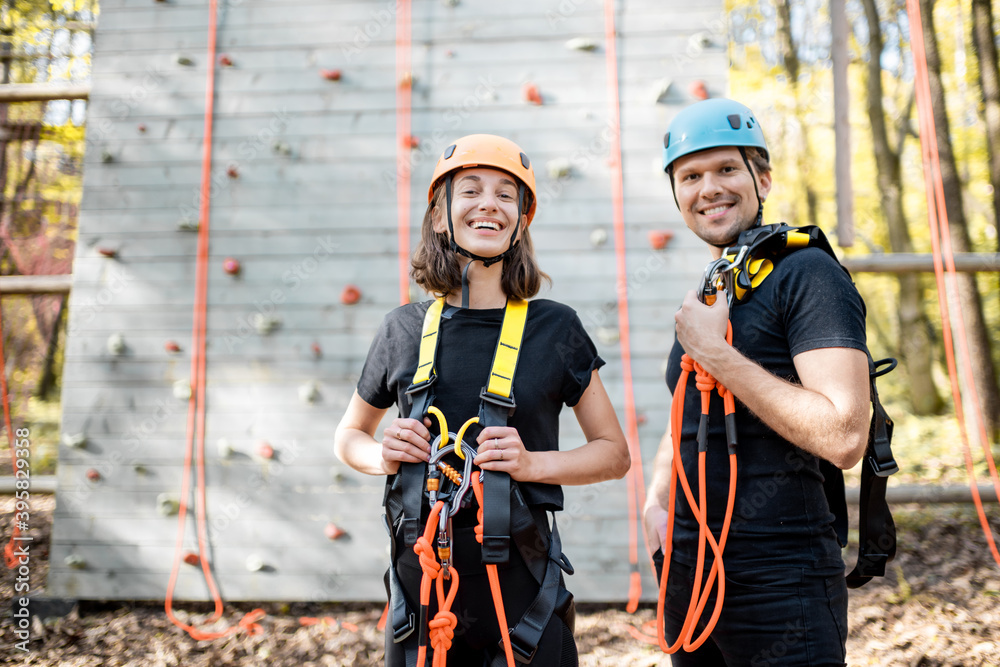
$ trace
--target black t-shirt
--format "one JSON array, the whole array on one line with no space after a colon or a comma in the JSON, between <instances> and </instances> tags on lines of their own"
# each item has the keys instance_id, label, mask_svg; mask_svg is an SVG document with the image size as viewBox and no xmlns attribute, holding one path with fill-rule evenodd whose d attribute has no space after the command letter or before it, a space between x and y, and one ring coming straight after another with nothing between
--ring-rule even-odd
<instances>
[{"instance_id":1,"label":"black t-shirt","mask_svg":"<svg viewBox=\"0 0 1000 667\"><path fill-rule=\"evenodd\" d=\"M558 450L559 415L563 405L575 406L590 383L592 371L604 365L575 311L567 306L550 300L538 299L530 302L512 390L517 406L507 425L517 429L526 448L532 451ZM479 414L480 394L487 382L505 309L457 309L446 306L442 317L435 365L437 378L434 388L434 405L444 413L451 431L456 432L466 420ZM385 317L370 348L357 388L360 397L374 407L382 409L397 405L401 416L409 416L410 405L405 392L412 382L419 354L419 341L425 314L432 301L398 307ZM519 483L527 503L551 511L561 510L564 503L561 486L536 483ZM481 429L475 425L466 432L466 442L473 443ZM432 433L437 434L437 422L433 419Z\"/></svg>"},{"instance_id":2,"label":"black t-shirt","mask_svg":"<svg viewBox=\"0 0 1000 667\"><path fill-rule=\"evenodd\" d=\"M731 528L723 556L727 569L739 570L783 566L843 570L843 562L833 526L834 518L826 498L818 458L792 445L763 423L737 399L736 416L738 437L736 498ZM778 260L772 273L755 289L749 300L732 308L733 345L739 352L779 377L799 384L792 357L812 349L839 347L866 350L864 303L847 273L823 249L805 248L791 253ZM707 460L707 504L710 524L718 536L724 517L729 481L729 466L722 403L717 391L712 392ZM682 460L696 500L698 496L696 439L701 399L692 371L687 382L681 448ZM678 482L673 554L679 561L692 566L697 560L698 526ZM681 345L675 340L667 371L667 385L673 393L680 375Z\"/></svg>"}]
</instances>

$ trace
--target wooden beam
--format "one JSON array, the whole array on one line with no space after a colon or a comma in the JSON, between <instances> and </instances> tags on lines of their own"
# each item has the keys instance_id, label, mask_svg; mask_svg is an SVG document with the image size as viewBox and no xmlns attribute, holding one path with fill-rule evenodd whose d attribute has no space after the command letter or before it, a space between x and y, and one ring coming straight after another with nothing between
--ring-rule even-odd
<instances>
[{"instance_id":1,"label":"wooden beam","mask_svg":"<svg viewBox=\"0 0 1000 667\"><path fill-rule=\"evenodd\" d=\"M856 255L842 258L843 265L851 272L899 273L916 272L934 272L933 257L929 254L907 253L890 253L888 254ZM1000 253L956 253L954 257L956 270L960 272L1000 272Z\"/></svg>"},{"instance_id":2,"label":"wooden beam","mask_svg":"<svg viewBox=\"0 0 1000 667\"><path fill-rule=\"evenodd\" d=\"M43 101L70 99L88 99L90 92L90 84L77 84L61 83L59 84L0 84L0 103Z\"/></svg>"},{"instance_id":3,"label":"wooden beam","mask_svg":"<svg viewBox=\"0 0 1000 667\"><path fill-rule=\"evenodd\" d=\"M28 275L26 276L0 276L0 295L17 294L67 294L71 291L72 275Z\"/></svg>"},{"instance_id":4,"label":"wooden beam","mask_svg":"<svg viewBox=\"0 0 1000 667\"><path fill-rule=\"evenodd\" d=\"M933 504L956 503L969 503L973 502L971 487L962 485L941 486L924 484L891 486L886 489L886 498L889 503L898 504ZM994 503L998 501L994 487L989 484L979 484L978 489L983 502ZM859 489L855 487L846 489L848 503L855 504L859 503Z\"/></svg>"},{"instance_id":5,"label":"wooden beam","mask_svg":"<svg viewBox=\"0 0 1000 667\"><path fill-rule=\"evenodd\" d=\"M843 247L853 246L855 234L853 216L853 190L851 172L851 142L850 137L848 71L849 58L847 45L849 33L845 4L839 0L830 0L829 5L832 33L831 53L832 57L834 98L835 167L837 227L838 246Z\"/></svg>"}]
</instances>

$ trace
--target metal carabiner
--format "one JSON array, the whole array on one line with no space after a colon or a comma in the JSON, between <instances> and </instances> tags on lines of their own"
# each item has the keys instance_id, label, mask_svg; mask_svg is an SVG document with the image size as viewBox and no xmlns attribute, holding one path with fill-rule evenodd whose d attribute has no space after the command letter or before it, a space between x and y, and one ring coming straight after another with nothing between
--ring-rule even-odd
<instances>
[{"instance_id":1,"label":"metal carabiner","mask_svg":"<svg viewBox=\"0 0 1000 667\"><path fill-rule=\"evenodd\" d=\"M741 246L735 258L731 260L724 256L711 262L706 266L698 292L699 300L710 305L714 304L717 291L722 288L727 293L727 303L731 308L735 293L735 283L734 272L742 263L748 251L747 246Z\"/></svg>"},{"instance_id":2,"label":"metal carabiner","mask_svg":"<svg viewBox=\"0 0 1000 667\"><path fill-rule=\"evenodd\" d=\"M461 448L464 464L460 479L457 485L452 481L454 488L447 494L442 494L438 496L447 495L449 507L447 513L448 517L456 515L461 506L461 502L470 488L473 463L472 462L476 454L476 450L466 443L457 434L443 434L436 437L432 444L432 453L428 463L430 471L436 470L438 465L446 455L455 454L455 449L441 444L442 441L449 442L446 438L450 437L455 444L455 448ZM445 480L441 479L442 486ZM446 479L451 480L447 475Z\"/></svg>"}]
</instances>

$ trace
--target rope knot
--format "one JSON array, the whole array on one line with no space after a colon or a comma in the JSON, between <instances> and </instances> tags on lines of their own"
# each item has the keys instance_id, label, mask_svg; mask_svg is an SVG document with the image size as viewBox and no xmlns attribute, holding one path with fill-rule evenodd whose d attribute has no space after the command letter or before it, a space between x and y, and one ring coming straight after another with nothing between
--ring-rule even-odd
<instances>
[{"instance_id":1,"label":"rope knot","mask_svg":"<svg viewBox=\"0 0 1000 667\"><path fill-rule=\"evenodd\" d=\"M439 611L435 616L428 624L430 641L435 652L440 651L446 652L451 648L454 635L454 631L457 625L457 616L453 613L449 611Z\"/></svg>"},{"instance_id":2,"label":"rope knot","mask_svg":"<svg viewBox=\"0 0 1000 667\"><path fill-rule=\"evenodd\" d=\"M682 371L690 372L694 370L695 366L693 361L691 357L685 353L682 357L680 364Z\"/></svg>"},{"instance_id":3,"label":"rope knot","mask_svg":"<svg viewBox=\"0 0 1000 667\"><path fill-rule=\"evenodd\" d=\"M436 558L436 554L430 540L424 536L420 536L413 548L419 559L420 564L425 575L432 579L436 578L441 568L441 565Z\"/></svg>"}]
</instances>

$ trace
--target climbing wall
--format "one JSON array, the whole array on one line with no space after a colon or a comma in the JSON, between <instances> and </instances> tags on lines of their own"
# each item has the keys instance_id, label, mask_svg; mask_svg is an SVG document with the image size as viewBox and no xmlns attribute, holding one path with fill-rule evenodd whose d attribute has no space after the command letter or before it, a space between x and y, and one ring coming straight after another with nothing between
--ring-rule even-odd
<instances>
[{"instance_id":1,"label":"climbing wall","mask_svg":"<svg viewBox=\"0 0 1000 667\"><path fill-rule=\"evenodd\" d=\"M608 363L601 374L624 424L626 391L617 298L627 294L630 322L631 376L645 477L667 422L669 395L662 380L675 308L709 258L701 244L685 232L659 165L664 128L679 108L701 97L725 94L728 40L722 1L634 0L616 5L626 252L623 276L617 269L612 205L613 145L604 3L597 0L414 1L410 15L412 78L398 77L396 31L400 5L393 1L229 0L218 11L218 58L207 60L209 14L206 0L101 0L88 119L86 165L63 382L63 432L47 594L78 598L163 599L175 557L196 563L195 521L191 517L176 549L191 386L192 333L207 72L216 67L208 285L205 462L208 552L222 595L229 600L382 600L387 538L379 520L383 479L354 473L333 457L332 435L356 383L370 341L383 315L400 302L397 166L399 84L413 86L406 162L412 170L407 247L415 245L433 163L453 138L478 131L502 134L521 144L536 166L541 201L532 229L541 265L554 282L542 295L575 307ZM625 480L567 490L566 510L559 518L567 553L578 569L569 586L581 600L624 600L629 589L629 502ZM176 583L177 599L205 599L210 595L200 569L182 561ZM583 443L571 410L564 411L562 447ZM639 536L645 600L656 597Z\"/></svg>"}]
</instances>

